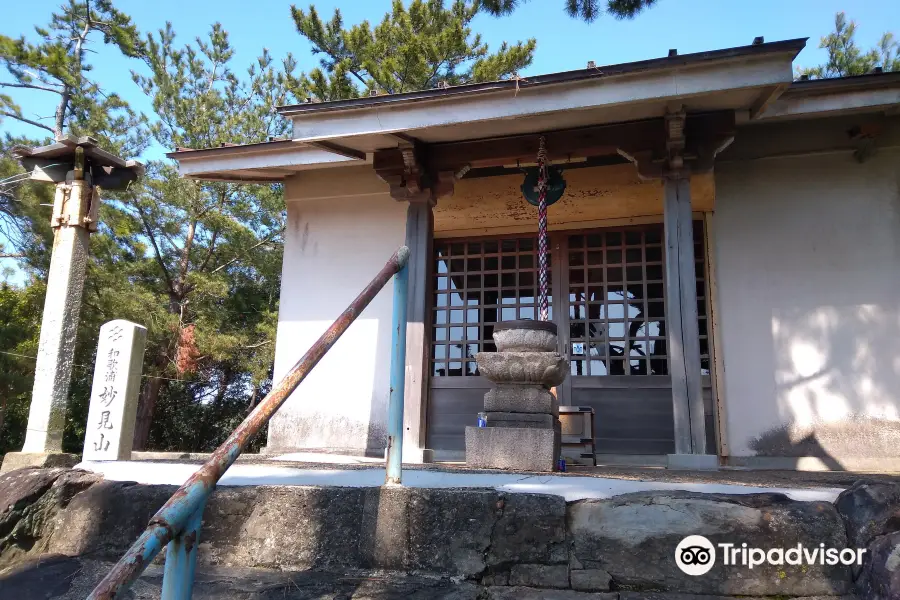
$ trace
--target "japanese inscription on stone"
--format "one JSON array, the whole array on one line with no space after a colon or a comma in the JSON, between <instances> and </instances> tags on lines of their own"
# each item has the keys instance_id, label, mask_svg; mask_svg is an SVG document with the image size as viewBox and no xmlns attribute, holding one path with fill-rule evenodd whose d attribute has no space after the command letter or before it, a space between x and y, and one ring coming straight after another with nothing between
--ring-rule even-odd
<instances>
[{"instance_id":1,"label":"japanese inscription on stone","mask_svg":"<svg viewBox=\"0 0 900 600\"><path fill-rule=\"evenodd\" d=\"M143 326L123 320L116 320L104 324L100 329L83 455L83 460L129 460L131 453L138 398L141 382L141 371L147 332Z\"/></svg>"}]
</instances>

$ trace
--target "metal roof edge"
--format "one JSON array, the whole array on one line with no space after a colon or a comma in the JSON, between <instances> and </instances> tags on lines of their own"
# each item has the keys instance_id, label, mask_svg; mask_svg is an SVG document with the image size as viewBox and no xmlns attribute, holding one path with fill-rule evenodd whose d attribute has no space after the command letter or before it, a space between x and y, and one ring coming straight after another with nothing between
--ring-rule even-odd
<instances>
[{"instance_id":1,"label":"metal roof edge","mask_svg":"<svg viewBox=\"0 0 900 600\"><path fill-rule=\"evenodd\" d=\"M415 102L554 84L575 82L631 73L680 67L708 62L770 54L790 53L792 60L805 47L808 37L787 40L631 62L585 69L488 82L378 96L366 96L352 99L290 105L276 107L279 113L286 116L294 116L313 113L370 108L388 105L401 105Z\"/></svg>"},{"instance_id":2,"label":"metal roof edge","mask_svg":"<svg viewBox=\"0 0 900 600\"><path fill-rule=\"evenodd\" d=\"M244 154L251 153L255 151L263 152L274 151L292 146L303 147L308 146L303 143L288 139L282 139L280 140L268 141L245 144L239 144L227 145L209 148L194 149L186 148L178 149L164 154L168 158L177 158L180 160L196 158L202 158L213 155L220 156L224 154Z\"/></svg>"},{"instance_id":3,"label":"metal roof edge","mask_svg":"<svg viewBox=\"0 0 900 600\"><path fill-rule=\"evenodd\" d=\"M807 95L837 91L841 92L862 89L873 89L900 85L900 70L895 72L873 73L835 78L813 79L801 81L794 81L784 93L782 97Z\"/></svg>"}]
</instances>

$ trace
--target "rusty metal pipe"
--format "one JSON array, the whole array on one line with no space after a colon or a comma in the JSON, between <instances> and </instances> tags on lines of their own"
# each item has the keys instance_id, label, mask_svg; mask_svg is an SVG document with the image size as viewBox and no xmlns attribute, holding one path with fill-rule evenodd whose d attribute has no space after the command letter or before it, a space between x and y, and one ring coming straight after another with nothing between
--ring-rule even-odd
<instances>
[{"instance_id":1,"label":"rusty metal pipe","mask_svg":"<svg viewBox=\"0 0 900 600\"><path fill-rule=\"evenodd\" d=\"M95 588L87 600L112 600L127 589L166 544L180 535L191 516L206 500L223 474L234 462L254 435L258 433L302 381L391 278L408 263L409 249L403 245L391 257L382 269L326 331L214 453L173 495L151 519L145 532Z\"/></svg>"}]
</instances>

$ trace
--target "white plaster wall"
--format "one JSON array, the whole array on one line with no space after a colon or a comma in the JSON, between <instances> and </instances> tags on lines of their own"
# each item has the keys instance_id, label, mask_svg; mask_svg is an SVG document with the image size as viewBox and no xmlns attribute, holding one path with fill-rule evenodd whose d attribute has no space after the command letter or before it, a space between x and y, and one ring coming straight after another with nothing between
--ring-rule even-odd
<instances>
[{"instance_id":1,"label":"white plaster wall","mask_svg":"<svg viewBox=\"0 0 900 600\"><path fill-rule=\"evenodd\" d=\"M731 456L821 454L839 463L846 456L900 456L900 191L900 152L882 152L861 165L849 153L725 163L716 166L717 202L714 216L719 302L720 350L725 369L726 424Z\"/></svg>"},{"instance_id":2,"label":"white plaster wall","mask_svg":"<svg viewBox=\"0 0 900 600\"><path fill-rule=\"evenodd\" d=\"M275 380L281 378L340 314L405 240L406 204L394 201L369 169L331 171L330 197L303 198L320 187L302 175L286 184L288 224L285 236L284 261L275 362ZM352 452L383 448L389 391L390 329L392 306L392 284L385 287L274 416L270 424L268 451L313 448ZM358 194L360 186L375 193ZM340 189L352 190L345 195L340 195Z\"/></svg>"}]
</instances>

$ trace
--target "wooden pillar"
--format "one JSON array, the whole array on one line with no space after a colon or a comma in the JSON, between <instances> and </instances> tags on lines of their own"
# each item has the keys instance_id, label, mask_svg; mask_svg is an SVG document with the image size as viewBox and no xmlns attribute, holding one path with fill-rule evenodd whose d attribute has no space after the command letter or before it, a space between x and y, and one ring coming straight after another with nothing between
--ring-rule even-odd
<instances>
[{"instance_id":1,"label":"wooden pillar","mask_svg":"<svg viewBox=\"0 0 900 600\"><path fill-rule=\"evenodd\" d=\"M702 391L692 214L689 176L676 176L665 178L664 225L666 252L666 278L667 326L669 369L672 381L676 454L706 454L705 419Z\"/></svg>"},{"instance_id":2,"label":"wooden pillar","mask_svg":"<svg viewBox=\"0 0 900 600\"><path fill-rule=\"evenodd\" d=\"M410 248L407 317L406 372L404 411L403 462L419 463L424 461L425 429L429 391L429 338L431 283L434 224L432 202L428 200L409 201L406 228L406 245Z\"/></svg>"}]
</instances>

